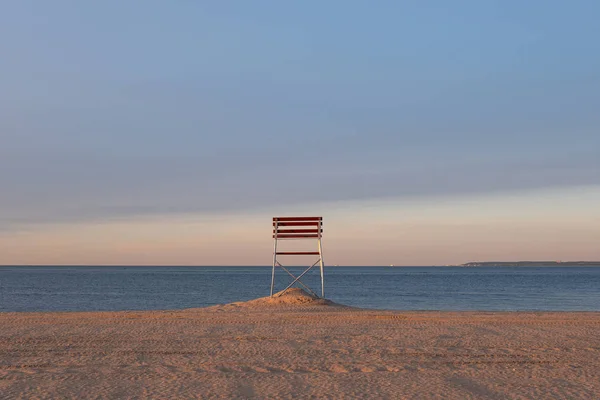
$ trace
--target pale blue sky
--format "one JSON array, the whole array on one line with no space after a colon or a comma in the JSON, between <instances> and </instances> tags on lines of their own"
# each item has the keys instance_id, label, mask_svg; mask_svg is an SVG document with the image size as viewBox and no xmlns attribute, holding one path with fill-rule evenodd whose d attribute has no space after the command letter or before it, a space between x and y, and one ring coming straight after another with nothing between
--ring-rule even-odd
<instances>
[{"instance_id":1,"label":"pale blue sky","mask_svg":"<svg viewBox=\"0 0 600 400\"><path fill-rule=\"evenodd\" d=\"M0 229L4 236L73 224L82 227L107 221L189 215L205 217L303 209L325 214L350 201L356 212L381 198L397 202L418 199L444 204L449 197L504 196L523 191L569 191L600 185L600 10L597 1L307 1L289 2L267 1L21 1L0 3ZM211 262L213 257L189 259L193 263Z\"/></svg>"}]
</instances>

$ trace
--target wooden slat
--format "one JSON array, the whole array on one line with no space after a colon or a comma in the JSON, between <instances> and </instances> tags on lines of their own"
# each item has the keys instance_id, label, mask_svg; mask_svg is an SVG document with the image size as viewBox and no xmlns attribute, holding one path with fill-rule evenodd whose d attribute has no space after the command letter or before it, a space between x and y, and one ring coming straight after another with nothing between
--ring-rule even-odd
<instances>
[{"instance_id":1,"label":"wooden slat","mask_svg":"<svg viewBox=\"0 0 600 400\"><path fill-rule=\"evenodd\" d=\"M320 238L319 234L288 234L280 235L282 234L278 235L273 235L273 238L282 239L301 238Z\"/></svg>"},{"instance_id":2,"label":"wooden slat","mask_svg":"<svg viewBox=\"0 0 600 400\"><path fill-rule=\"evenodd\" d=\"M321 221L323 217L274 217L273 220L274 221L288 222L293 221Z\"/></svg>"},{"instance_id":3,"label":"wooden slat","mask_svg":"<svg viewBox=\"0 0 600 400\"><path fill-rule=\"evenodd\" d=\"M273 226L280 226L278 227L285 226L319 226L320 222L319 221L315 221L313 222L273 222Z\"/></svg>"},{"instance_id":4,"label":"wooden slat","mask_svg":"<svg viewBox=\"0 0 600 400\"><path fill-rule=\"evenodd\" d=\"M319 255L319 252L278 252L275 254L280 255Z\"/></svg>"},{"instance_id":5,"label":"wooden slat","mask_svg":"<svg viewBox=\"0 0 600 400\"><path fill-rule=\"evenodd\" d=\"M284 234L288 234L299 233L297 234L303 233L301 234L308 233L315 233L313 234L319 233L319 229L273 229L273 233ZM322 233L323 231L321 228L320 232Z\"/></svg>"}]
</instances>

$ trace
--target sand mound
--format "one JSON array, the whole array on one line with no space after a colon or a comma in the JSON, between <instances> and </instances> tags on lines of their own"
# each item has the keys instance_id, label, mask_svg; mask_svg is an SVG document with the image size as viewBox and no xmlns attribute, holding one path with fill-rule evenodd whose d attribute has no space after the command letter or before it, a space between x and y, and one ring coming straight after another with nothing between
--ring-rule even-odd
<instances>
[{"instance_id":1,"label":"sand mound","mask_svg":"<svg viewBox=\"0 0 600 400\"><path fill-rule=\"evenodd\" d=\"M238 307L251 308L259 308L267 306L288 306L292 307L299 306L332 306L343 307L343 306L326 299L317 297L299 288L291 288L286 291L279 292L270 297L269 296L248 301L231 303L231 305Z\"/></svg>"}]
</instances>

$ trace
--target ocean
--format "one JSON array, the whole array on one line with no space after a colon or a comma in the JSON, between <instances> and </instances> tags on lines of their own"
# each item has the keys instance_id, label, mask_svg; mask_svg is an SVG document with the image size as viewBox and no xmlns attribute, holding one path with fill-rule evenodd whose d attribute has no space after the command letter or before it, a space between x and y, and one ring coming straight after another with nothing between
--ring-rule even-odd
<instances>
[{"instance_id":1,"label":"ocean","mask_svg":"<svg viewBox=\"0 0 600 400\"><path fill-rule=\"evenodd\" d=\"M399 310L498 311L600 311L600 267L325 267L325 297L342 304L366 308ZM175 266L153 267L46 266L42 267L2 266L0 270L0 312L96 311L113 310L154 310L194 308L247 300L269 295L271 267L179 267ZM319 294L320 288L318 269L314 269L303 280ZM289 279L282 270L278 270L277 279L278 290L284 288ZM302 271L298 268L294 268L295 274Z\"/></svg>"}]
</instances>

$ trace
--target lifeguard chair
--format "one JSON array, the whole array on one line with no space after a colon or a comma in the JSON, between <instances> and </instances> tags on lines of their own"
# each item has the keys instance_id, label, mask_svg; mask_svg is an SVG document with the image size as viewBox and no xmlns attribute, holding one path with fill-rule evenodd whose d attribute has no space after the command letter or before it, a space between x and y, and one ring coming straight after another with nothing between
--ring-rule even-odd
<instances>
[{"instance_id":1,"label":"lifeguard chair","mask_svg":"<svg viewBox=\"0 0 600 400\"><path fill-rule=\"evenodd\" d=\"M314 267L318 264L320 268L321 288L321 297L324 297L324 266L321 241L323 230L323 224L322 217L273 217L273 237L274 241L273 260L271 287L271 298L274 294L275 276L276 268L279 267L285 271L293 280L280 294L284 293L296 283L298 283L315 296L320 297L316 293L301 281L301 278ZM318 256L318 259L303 272L297 276L293 274L284 266L279 262L278 257L282 255L289 256ZM317 245L317 251L278 251L278 240L315 240Z\"/></svg>"}]
</instances>

